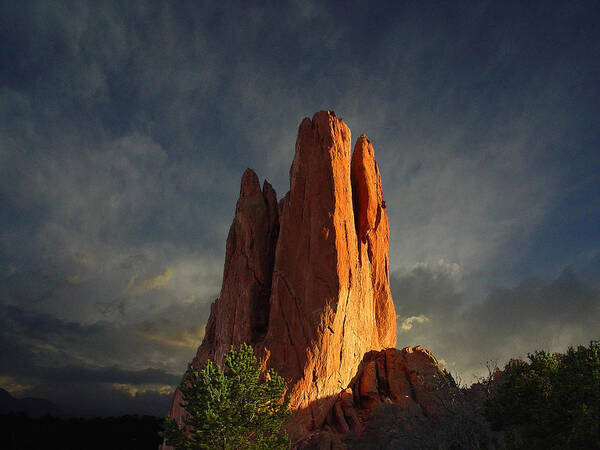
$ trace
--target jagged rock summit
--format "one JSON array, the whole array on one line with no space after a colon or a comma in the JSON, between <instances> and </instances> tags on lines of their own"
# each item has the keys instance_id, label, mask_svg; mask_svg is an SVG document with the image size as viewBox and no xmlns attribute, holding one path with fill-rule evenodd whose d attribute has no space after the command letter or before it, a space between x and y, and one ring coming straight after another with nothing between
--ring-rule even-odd
<instances>
[{"instance_id":1,"label":"jagged rock summit","mask_svg":"<svg viewBox=\"0 0 600 450\"><path fill-rule=\"evenodd\" d=\"M244 342L250 343L262 359L265 368L273 367L287 379L294 414L287 427L292 439L297 440L324 426L340 397L340 392L349 387L367 353L396 346L396 315L389 285L389 227L379 171L371 142L365 135L360 135L351 153L351 134L346 124L331 111L320 111L300 124L290 176L290 190L278 204L274 189L265 180L262 191L257 176L250 168L244 173L234 219L228 235L222 288L220 295L213 303L204 339L192 364L200 368L209 358L221 364L227 350ZM174 394L170 416L179 421L185 412L180 405L181 397L178 391ZM363 394L372 404L375 393L365 388ZM369 379L371 383L378 383L374 373Z\"/></svg>"}]
</instances>

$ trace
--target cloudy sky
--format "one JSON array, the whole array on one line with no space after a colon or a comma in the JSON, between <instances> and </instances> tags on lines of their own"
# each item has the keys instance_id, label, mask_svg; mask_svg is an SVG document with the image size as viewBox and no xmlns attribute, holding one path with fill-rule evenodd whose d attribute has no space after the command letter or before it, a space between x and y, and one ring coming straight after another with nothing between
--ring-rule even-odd
<instances>
[{"instance_id":1,"label":"cloudy sky","mask_svg":"<svg viewBox=\"0 0 600 450\"><path fill-rule=\"evenodd\" d=\"M444 2L430 1L332 2L301 0L263 7L261 2L51 2L0 2L0 386L19 396L42 396L77 414L166 413L169 395L202 338L209 305L220 289L226 235L233 216L241 175L247 166L272 183L280 196L286 192L298 123L318 110L332 109L347 122L355 137L365 132L374 143L390 217L392 290L398 313L398 347L421 344L431 349L444 364L468 383L491 361L503 365L507 359L543 347L556 351L600 337L600 37L598 2Z\"/></svg>"}]
</instances>

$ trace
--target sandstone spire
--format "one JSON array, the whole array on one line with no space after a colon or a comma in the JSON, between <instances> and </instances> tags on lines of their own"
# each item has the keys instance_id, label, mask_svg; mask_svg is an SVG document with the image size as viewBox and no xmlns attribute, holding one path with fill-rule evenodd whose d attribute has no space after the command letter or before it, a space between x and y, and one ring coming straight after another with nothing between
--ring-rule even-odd
<instances>
[{"instance_id":1,"label":"sandstone spire","mask_svg":"<svg viewBox=\"0 0 600 450\"><path fill-rule=\"evenodd\" d=\"M396 317L389 287L389 229L379 172L370 140L363 135L358 139L352 157L350 129L331 111L323 111L303 120L299 128L294 159L290 172L290 190L276 207L275 193L267 182L260 191L257 176L250 169L244 174L235 217L228 237L222 291L218 299L213 303L205 337L193 363L200 367L209 357L220 363L230 346L250 342L264 359L265 367L273 367L288 380L294 414L288 428L294 440L322 426L340 391L348 386L367 352L396 346ZM171 416L179 419L183 413L176 392L171 409Z\"/></svg>"}]
</instances>

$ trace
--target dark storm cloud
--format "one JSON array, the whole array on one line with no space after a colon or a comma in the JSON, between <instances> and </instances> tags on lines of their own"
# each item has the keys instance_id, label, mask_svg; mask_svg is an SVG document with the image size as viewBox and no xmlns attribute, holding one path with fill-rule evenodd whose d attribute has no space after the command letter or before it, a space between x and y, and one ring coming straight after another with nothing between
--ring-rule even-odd
<instances>
[{"instance_id":1,"label":"dark storm cloud","mask_svg":"<svg viewBox=\"0 0 600 450\"><path fill-rule=\"evenodd\" d=\"M48 315L26 311L14 306L0 307L0 346L3 350L0 356L0 373L4 383L21 386L22 395L41 395L51 399L70 411L89 414L141 413L151 403L149 411L159 415L163 414L157 405L167 406L166 398L179 381L187 363L202 338L208 313L205 306L198 304L170 305L157 312L157 318L119 326L109 322L86 324L64 321ZM91 398L97 398L99 403L85 403ZM95 391L107 393L104 399Z\"/></svg>"},{"instance_id":2,"label":"dark storm cloud","mask_svg":"<svg viewBox=\"0 0 600 450\"><path fill-rule=\"evenodd\" d=\"M144 376L134 383L127 376L181 373L201 337L209 305L220 288L225 242L244 168L251 167L274 184L280 198L285 193L299 120L321 109L335 109L357 136L365 131L373 141L382 174L391 227L391 269L397 271L393 287L400 317L411 318L405 331L418 344L450 342L470 346L462 359L445 346L438 349L463 372L473 369L476 356L497 349L477 325L498 326L489 318L494 304L516 302L509 311L519 311L523 295L548 298L544 287L517 284L535 272L548 277L569 264L588 266L600 255L598 184L600 42L594 2L477 2L345 2L287 1L266 7L260 3L168 2L24 2L0 5L0 299L6 343L32 357L31 371L42 365L52 369L36 382L13 380L43 396L44 389L80 408L99 407L113 395L130 406L142 397L164 403L163 392L144 390ZM120 389L98 379L72 391L52 378L53 369L82 368L81 377L122 377ZM552 317L536 314L535 301L526 312L540 321L527 326L545 336L571 343ZM573 305L561 302L556 285L552 310L569 324ZM442 337L440 317L463 324ZM518 287L485 294L487 284ZM491 335L509 349L502 326ZM480 311L471 303L484 297Z\"/></svg>"},{"instance_id":3,"label":"dark storm cloud","mask_svg":"<svg viewBox=\"0 0 600 450\"><path fill-rule=\"evenodd\" d=\"M172 386L176 385L181 379L181 375L167 374L160 370L154 369L147 369L136 371L126 371L114 366L110 367L89 367L67 366L58 368L44 368L33 374L38 376L46 382L61 383L83 382L84 383L112 383L141 384L147 383L164 384Z\"/></svg>"},{"instance_id":4,"label":"dark storm cloud","mask_svg":"<svg viewBox=\"0 0 600 450\"><path fill-rule=\"evenodd\" d=\"M394 267L441 257L463 264L493 265L498 257L509 258L544 218L564 187L576 179L588 190L593 167L560 164L563 159L585 152L580 141L593 140L593 131L579 119L588 117L598 91L588 89L598 70L592 28L585 19L586 10L583 6L556 5L553 9L493 3L419 6L415 3L371 7L295 2L263 9L249 3L237 8L194 3L131 4L81 4L73 8L35 4L7 12L7 59L5 83L7 142L6 189L19 200L18 207L45 220L26 221L36 239L29 251L39 256L41 247L49 254L95 242L116 247L168 241L188 248L193 241L203 251L221 252L236 193L236 179L246 166L253 166L284 192L296 128L301 116L334 104L358 134L364 130L374 138L391 206ZM22 233L8 228L4 241L19 239ZM585 128L573 142L573 126ZM24 146L31 154L12 158ZM12 244L5 251L18 260ZM40 209L24 207L39 203Z\"/></svg>"},{"instance_id":5,"label":"dark storm cloud","mask_svg":"<svg viewBox=\"0 0 600 450\"><path fill-rule=\"evenodd\" d=\"M39 352L45 349L41 347L30 349L12 339L2 336L2 345L9 350L4 353L0 362L0 367L4 375L28 378L40 379L47 383L68 385L74 382L87 384L100 383L147 384L157 384L176 385L180 380L180 375L168 374L161 370L151 368L140 370L124 370L116 366L103 367L70 365L55 367L40 365L39 361L43 362L44 358L39 358Z\"/></svg>"},{"instance_id":6,"label":"dark storm cloud","mask_svg":"<svg viewBox=\"0 0 600 450\"><path fill-rule=\"evenodd\" d=\"M164 369L172 368L173 363L178 365L177 370L185 366L185 360L198 344L203 335L204 328L209 312L208 305L200 302L185 304L173 303L165 306L142 320L120 324L116 322L100 321L91 324L63 321L47 314L26 311L18 307L10 306L1 307L2 316L0 320L2 335L18 344L18 348L24 348L37 354L37 363L48 365L78 364L83 361L94 362L90 365L120 365L133 369L146 368L150 365Z\"/></svg>"}]
</instances>

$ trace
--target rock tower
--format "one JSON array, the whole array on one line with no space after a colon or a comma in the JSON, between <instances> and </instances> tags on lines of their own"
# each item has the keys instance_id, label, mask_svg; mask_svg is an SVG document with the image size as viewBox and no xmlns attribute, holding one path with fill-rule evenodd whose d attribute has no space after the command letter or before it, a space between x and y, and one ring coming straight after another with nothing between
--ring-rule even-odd
<instances>
[{"instance_id":1,"label":"rock tower","mask_svg":"<svg viewBox=\"0 0 600 450\"><path fill-rule=\"evenodd\" d=\"M205 336L192 364L200 368L209 358L221 364L230 347L246 342L252 345L266 368L274 368L288 381L293 415L287 426L293 440L299 439L322 427L339 401L341 392L357 380L364 379L365 397L371 405L378 393L377 388L366 386L369 381L376 382L377 376L357 378L359 366L374 370L373 363L360 365L366 355L396 346L396 315L389 285L389 227L379 170L370 140L364 135L359 136L352 151L350 129L333 111L320 111L300 124L290 176L290 189L278 203L272 186L266 180L261 190L257 175L248 168L243 175L235 215L227 240L223 280L220 296L213 302ZM180 405L182 395L176 390L169 415L179 421L185 412Z\"/></svg>"}]
</instances>

